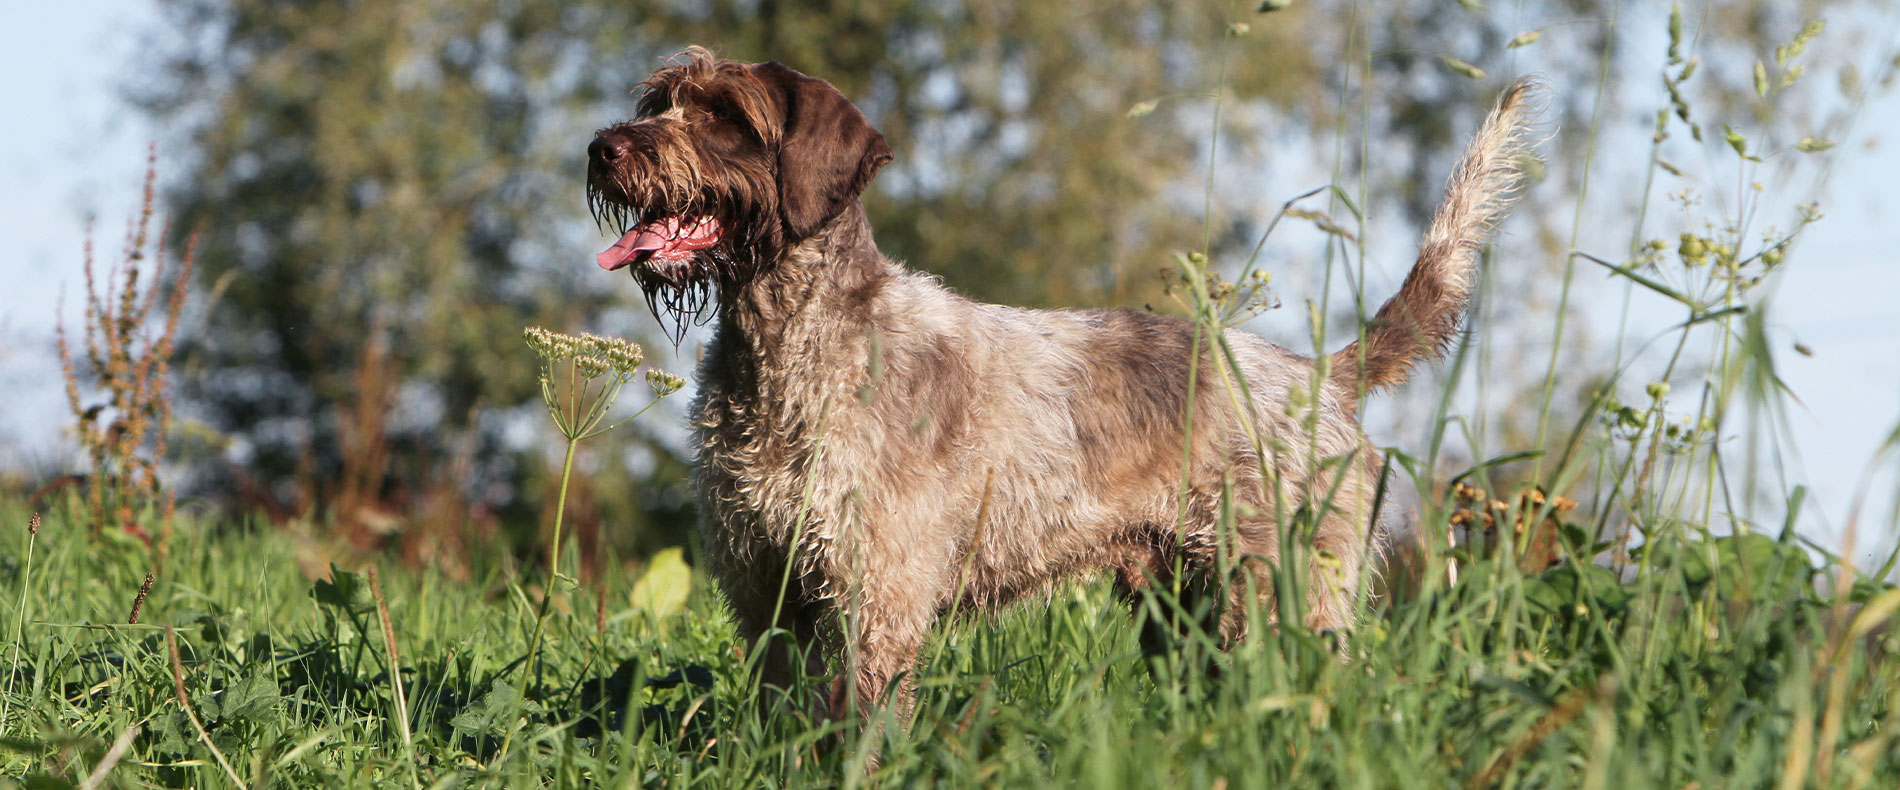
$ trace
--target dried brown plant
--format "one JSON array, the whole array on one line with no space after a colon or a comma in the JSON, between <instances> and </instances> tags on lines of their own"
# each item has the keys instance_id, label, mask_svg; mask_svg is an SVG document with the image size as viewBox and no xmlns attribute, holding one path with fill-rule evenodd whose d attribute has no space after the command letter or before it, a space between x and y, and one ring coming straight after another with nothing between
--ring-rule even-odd
<instances>
[{"instance_id":1,"label":"dried brown plant","mask_svg":"<svg viewBox=\"0 0 1900 790\"><path fill-rule=\"evenodd\" d=\"M153 537L139 520L139 511L147 505L158 506L159 540L155 548L162 554L171 522L173 498L161 488L158 466L166 451L166 430L172 414L168 377L177 328L187 292L197 240L195 233L187 242L168 279L166 228L155 220L156 152L149 155L139 213L129 226L121 262L100 277L95 273L93 244L89 235L85 246L84 269L86 284L84 375L83 380L62 323L56 334L69 406L77 422L77 436L92 465L84 491L85 512L92 532L113 526L151 542ZM82 382L104 399L92 402L82 390Z\"/></svg>"}]
</instances>

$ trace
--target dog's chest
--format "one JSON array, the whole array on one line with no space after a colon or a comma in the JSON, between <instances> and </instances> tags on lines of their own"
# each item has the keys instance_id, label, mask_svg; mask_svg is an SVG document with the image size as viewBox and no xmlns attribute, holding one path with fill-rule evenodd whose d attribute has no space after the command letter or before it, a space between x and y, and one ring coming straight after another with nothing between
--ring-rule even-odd
<instances>
[{"instance_id":1,"label":"dog's chest","mask_svg":"<svg viewBox=\"0 0 1900 790\"><path fill-rule=\"evenodd\" d=\"M730 349L730 338L722 338L709 347L698 377L699 393L690 409L695 441L695 489L706 517L705 525L720 542L729 544L762 541L781 546L802 519L809 528L822 529L822 515L833 512L841 482L825 480L824 446L844 440L855 411L850 367L829 360L776 359L781 368L764 372L753 366L741 367L722 355ZM827 369L832 375L809 375Z\"/></svg>"}]
</instances>

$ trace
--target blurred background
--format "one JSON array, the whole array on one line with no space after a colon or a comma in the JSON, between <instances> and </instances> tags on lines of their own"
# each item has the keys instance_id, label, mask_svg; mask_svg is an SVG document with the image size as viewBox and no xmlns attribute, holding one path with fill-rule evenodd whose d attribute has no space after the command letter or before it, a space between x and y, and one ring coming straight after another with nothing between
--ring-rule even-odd
<instances>
[{"instance_id":1,"label":"blurred background","mask_svg":"<svg viewBox=\"0 0 1900 790\"><path fill-rule=\"evenodd\" d=\"M1746 441L1767 447L1759 474L1813 492L1795 518L1805 537L1835 547L1856 529L1855 558L1884 557L1900 482L1889 442L1900 416L1900 222L1892 187L1900 162L1885 133L1900 124L1892 82L1900 46L1900 12L1890 2L1715 2L1684 5L1674 54L1668 5L1589 0L1325 2L1101 1L1088 3L468 0L403 2L180 0L19 5L6 13L0 144L0 392L0 487L18 496L51 497L89 471L76 434L95 395L81 371L78 415L67 402L54 330L81 331L88 237L102 271L119 258L152 150L170 260L200 235L177 338L160 479L186 509L299 525L335 548L389 552L454 573L477 551L529 558L547 526L560 460L520 332L527 324L637 338L655 366L687 375L705 332L667 343L628 279L598 271L592 255L607 244L582 202L585 147L596 129L628 116L639 79L689 43L744 61L774 59L833 82L867 112L898 153L864 198L884 251L978 299L1036 306L1176 307L1162 292L1171 252L1207 248L1225 271L1238 271L1285 200L1332 183L1365 214L1325 195L1306 203L1365 242L1365 267L1334 254L1317 222L1282 223L1259 257L1284 304L1248 327L1293 349L1310 349L1308 304L1336 340L1397 287L1456 153L1498 91L1520 73L1539 73L1551 88L1544 170L1507 226L1488 272L1471 354L1450 389L1460 422L1439 463L1447 471L1569 434L1598 386L1636 400L1670 355L1648 342L1683 321L1682 307L1566 254L1573 248L1621 264L1648 243L1730 221L1754 236L1799 225L1799 205L1817 201L1824 216L1787 249L1786 261L1752 296L1796 408ZM691 523L681 397L586 449L568 512L584 552L625 556L687 541ZM1428 380L1371 407L1366 426L1380 445L1424 448L1443 388ZM1737 516L1775 524L1784 514L1768 502L1736 504ZM1687 117L1657 140L1674 94ZM1827 22L1799 52L1785 49L1819 19ZM1762 161L1739 159L1724 124Z\"/></svg>"}]
</instances>

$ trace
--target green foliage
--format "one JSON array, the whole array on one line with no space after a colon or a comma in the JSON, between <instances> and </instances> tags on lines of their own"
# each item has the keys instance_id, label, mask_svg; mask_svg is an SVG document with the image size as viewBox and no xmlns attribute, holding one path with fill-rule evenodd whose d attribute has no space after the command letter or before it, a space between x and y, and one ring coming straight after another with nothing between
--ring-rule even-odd
<instances>
[{"instance_id":1,"label":"green foliage","mask_svg":"<svg viewBox=\"0 0 1900 790\"><path fill-rule=\"evenodd\" d=\"M1622 612L1631 595L1619 582L1614 572L1603 566L1563 564L1526 581L1523 593L1526 601L1542 614L1560 616L1585 613L1593 609L1613 613Z\"/></svg>"},{"instance_id":2,"label":"green foliage","mask_svg":"<svg viewBox=\"0 0 1900 790\"><path fill-rule=\"evenodd\" d=\"M371 607L367 585L360 574L343 570L331 563L329 578L316 580L311 589L311 597L319 604L336 610L345 616L353 618L366 613Z\"/></svg>"},{"instance_id":3,"label":"green foliage","mask_svg":"<svg viewBox=\"0 0 1900 790\"><path fill-rule=\"evenodd\" d=\"M412 689L416 770L423 785L756 787L812 784L1167 787L1288 785L1397 787L1498 786L1758 786L1788 774L1814 788L1890 786L1900 779L1900 667L1889 627L1900 593L1882 584L1860 614L1817 583L1807 555L1767 536L1741 535L1669 544L1639 576L1568 564L1527 576L1510 563L1474 563L1439 593L1375 610L1355 633L1346 663L1311 635L1263 630L1230 653L1207 656L1189 639L1177 655L1143 658L1128 612L1098 583L1063 588L1046 604L944 629L922 654L920 712L908 731L825 727L795 705L756 710L737 638L715 599L696 592L673 614L645 608L629 590L686 566L653 563L642 578L615 568L603 575L606 631L594 632L590 592L560 596L542 669L520 688L536 612L494 568L461 585L429 572L383 574L404 665L384 667L374 618L364 615L363 577L332 568L328 582L287 574L298 548L280 533L245 534L184 518L177 575L153 590L146 619L178 625L184 681L209 737L247 782L277 787L375 787L409 780L387 696L393 671ZM31 594L40 612L27 627L10 717L0 724L0 776L72 787L94 770L117 735L138 728L103 785L213 786L225 780L175 699L164 639L153 627L112 626L137 580L134 571L96 564L70 512L53 513L42 535ZM0 532L0 557L24 550L20 529ZM853 765L875 747L883 767L867 778ZM15 599L22 576L0 578L0 599ZM0 501L0 522L19 524L25 511Z\"/></svg>"},{"instance_id":4,"label":"green foliage","mask_svg":"<svg viewBox=\"0 0 1900 790\"><path fill-rule=\"evenodd\" d=\"M532 716L545 712L542 707L533 701L525 700L512 685L497 678L477 702L453 716L448 723L457 732L468 736L500 738L510 733L517 726L517 721L522 715Z\"/></svg>"},{"instance_id":5,"label":"green foliage","mask_svg":"<svg viewBox=\"0 0 1900 790\"><path fill-rule=\"evenodd\" d=\"M450 506L472 496L477 507L529 521L520 498L487 499L474 493L495 480L530 489L544 470L531 448L500 446L496 417L533 402L534 372L516 364L520 326L531 321L569 325L596 321L613 296L612 283L584 277L577 242L586 217L574 164L586 139L651 63L626 54L638 20L626 10L552 2L413 4L190 1L167 7L182 39L150 65L163 78L139 83L140 100L151 112L181 121L192 155L170 198L182 223L205 230L200 278L209 302L205 328L186 345L185 391L217 427L241 441L242 474L203 467L201 480L281 510L331 512L352 539L365 541L364 512ZM647 495L678 481L676 465L661 465ZM657 503L629 509L619 500L622 519L651 518Z\"/></svg>"}]
</instances>

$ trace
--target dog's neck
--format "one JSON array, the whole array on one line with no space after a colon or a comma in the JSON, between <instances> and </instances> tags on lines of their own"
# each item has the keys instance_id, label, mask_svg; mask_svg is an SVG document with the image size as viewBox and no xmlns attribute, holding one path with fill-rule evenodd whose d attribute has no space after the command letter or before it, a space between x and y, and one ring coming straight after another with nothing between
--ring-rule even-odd
<instances>
[{"instance_id":1,"label":"dog's neck","mask_svg":"<svg viewBox=\"0 0 1900 790\"><path fill-rule=\"evenodd\" d=\"M895 266L878 251L862 205L855 200L819 232L790 246L768 270L747 282L721 290L719 340L725 353L741 352L761 363L768 358L821 354L834 344L853 346L862 341L880 292L897 274Z\"/></svg>"}]
</instances>

